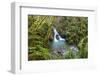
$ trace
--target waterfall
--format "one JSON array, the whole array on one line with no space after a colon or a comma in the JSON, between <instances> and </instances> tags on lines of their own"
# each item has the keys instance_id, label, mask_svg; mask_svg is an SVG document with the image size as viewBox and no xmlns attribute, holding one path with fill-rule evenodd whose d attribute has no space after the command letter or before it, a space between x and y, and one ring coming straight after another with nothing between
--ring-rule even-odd
<instances>
[{"instance_id":1,"label":"waterfall","mask_svg":"<svg viewBox=\"0 0 100 76\"><path fill-rule=\"evenodd\" d=\"M54 54L59 54L59 53L64 56L68 49L72 50L73 54L75 54L79 51L77 47L74 45L70 45L66 44L66 43L65 39L61 37L59 33L57 31L55 27L53 27L53 31L54 33L52 45L52 50Z\"/></svg>"},{"instance_id":2,"label":"waterfall","mask_svg":"<svg viewBox=\"0 0 100 76\"><path fill-rule=\"evenodd\" d=\"M56 53L60 53L62 56L65 52L66 50L66 44L65 39L60 36L55 27L53 27L54 37L53 41L52 46L53 53L58 54Z\"/></svg>"},{"instance_id":3,"label":"waterfall","mask_svg":"<svg viewBox=\"0 0 100 76\"><path fill-rule=\"evenodd\" d=\"M60 36L56 29L56 28L53 27L54 37L54 42L63 41L65 41L65 39Z\"/></svg>"}]
</instances>

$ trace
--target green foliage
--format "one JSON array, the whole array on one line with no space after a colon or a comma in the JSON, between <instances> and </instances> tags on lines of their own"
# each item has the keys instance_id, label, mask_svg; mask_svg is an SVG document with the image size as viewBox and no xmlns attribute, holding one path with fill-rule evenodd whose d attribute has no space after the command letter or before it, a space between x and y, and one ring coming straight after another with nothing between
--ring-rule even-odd
<instances>
[{"instance_id":1,"label":"green foliage","mask_svg":"<svg viewBox=\"0 0 100 76\"><path fill-rule=\"evenodd\" d=\"M75 58L75 54L73 52L69 47L65 55L65 59L72 59L73 58L74 59Z\"/></svg>"},{"instance_id":2,"label":"green foliage","mask_svg":"<svg viewBox=\"0 0 100 76\"><path fill-rule=\"evenodd\" d=\"M66 59L74 59L75 57L72 51L71 50L69 51L68 52L65 56Z\"/></svg>"},{"instance_id":3,"label":"green foliage","mask_svg":"<svg viewBox=\"0 0 100 76\"><path fill-rule=\"evenodd\" d=\"M88 48L87 37L85 37L79 42L78 46L80 50L79 53L80 58L87 58L88 56Z\"/></svg>"},{"instance_id":4,"label":"green foliage","mask_svg":"<svg viewBox=\"0 0 100 76\"><path fill-rule=\"evenodd\" d=\"M74 44L78 45L78 44L82 38L86 37L88 32L88 29L87 25L88 27L87 23L88 21L87 17L62 17L60 21L58 26L57 27L59 32L62 36L66 36L66 39L69 44Z\"/></svg>"},{"instance_id":5,"label":"green foliage","mask_svg":"<svg viewBox=\"0 0 100 76\"><path fill-rule=\"evenodd\" d=\"M28 15L28 60L41 60L58 59L68 59L83 58L87 58L88 56L88 18L86 17L79 17L63 16L40 16L32 15ZM57 30L62 37L66 39L66 47L68 43L68 45L70 45L74 44L75 45L78 47L79 50L75 55L71 49L68 49L65 55L63 56L59 54L57 55L52 54L52 52L50 46L50 45L53 40L53 33L52 28L53 26L56 27Z\"/></svg>"},{"instance_id":6,"label":"green foliage","mask_svg":"<svg viewBox=\"0 0 100 76\"><path fill-rule=\"evenodd\" d=\"M41 47L42 46L36 45L38 46L29 48L29 52L28 53L29 55L28 60L47 60L51 58L51 56L49 52L49 49Z\"/></svg>"}]
</instances>

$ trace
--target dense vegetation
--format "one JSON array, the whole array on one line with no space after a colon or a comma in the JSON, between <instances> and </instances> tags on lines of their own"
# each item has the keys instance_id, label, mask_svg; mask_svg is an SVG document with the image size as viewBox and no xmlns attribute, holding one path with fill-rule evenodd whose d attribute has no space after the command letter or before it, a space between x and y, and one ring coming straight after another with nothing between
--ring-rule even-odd
<instances>
[{"instance_id":1,"label":"dense vegetation","mask_svg":"<svg viewBox=\"0 0 100 76\"><path fill-rule=\"evenodd\" d=\"M87 58L88 56L88 18L86 17L79 17L63 16L40 16L32 15L28 15L28 60L42 60L59 59L70 59L83 58ZM65 38L66 42L66 47L68 47L70 45L75 45L79 50L78 52L74 54L72 50L70 48L67 50L65 55L63 56L59 54L57 55L52 54L51 46L50 46L53 40L53 32L52 27L55 27L61 36L61 37Z\"/></svg>"}]
</instances>

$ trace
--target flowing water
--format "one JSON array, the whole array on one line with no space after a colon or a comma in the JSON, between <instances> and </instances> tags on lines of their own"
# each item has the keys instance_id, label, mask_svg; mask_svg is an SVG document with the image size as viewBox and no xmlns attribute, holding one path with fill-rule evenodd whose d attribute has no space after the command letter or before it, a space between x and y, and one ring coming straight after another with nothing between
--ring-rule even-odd
<instances>
[{"instance_id":1,"label":"flowing water","mask_svg":"<svg viewBox=\"0 0 100 76\"><path fill-rule=\"evenodd\" d=\"M65 39L60 36L55 27L53 27L54 37L52 45L53 54L54 53L56 54L59 53L63 55L67 49L66 47L66 43Z\"/></svg>"},{"instance_id":2,"label":"flowing water","mask_svg":"<svg viewBox=\"0 0 100 76\"><path fill-rule=\"evenodd\" d=\"M72 45L67 46L66 40L60 36L55 27L53 27L54 37L53 36L52 49L53 53L57 54L61 53L59 54L64 55L68 49L71 49L75 55L76 52L78 52L78 48L76 46Z\"/></svg>"}]
</instances>

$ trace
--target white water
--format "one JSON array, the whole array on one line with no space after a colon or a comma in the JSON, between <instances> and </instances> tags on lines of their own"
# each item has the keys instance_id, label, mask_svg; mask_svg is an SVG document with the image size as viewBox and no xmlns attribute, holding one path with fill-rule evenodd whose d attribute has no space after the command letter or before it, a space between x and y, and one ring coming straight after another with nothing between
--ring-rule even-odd
<instances>
[{"instance_id":1,"label":"white water","mask_svg":"<svg viewBox=\"0 0 100 76\"><path fill-rule=\"evenodd\" d=\"M65 41L65 39L60 36L56 29L56 28L53 27L54 37L54 42L63 41Z\"/></svg>"}]
</instances>

